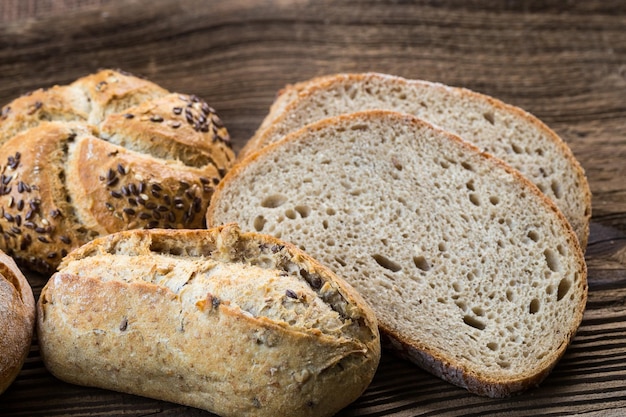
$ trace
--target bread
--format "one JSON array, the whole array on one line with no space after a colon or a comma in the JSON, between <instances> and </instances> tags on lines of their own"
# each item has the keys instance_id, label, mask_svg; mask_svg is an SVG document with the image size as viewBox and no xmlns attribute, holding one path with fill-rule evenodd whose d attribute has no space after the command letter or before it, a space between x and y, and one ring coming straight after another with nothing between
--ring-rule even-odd
<instances>
[{"instance_id":1,"label":"bread","mask_svg":"<svg viewBox=\"0 0 626 417\"><path fill-rule=\"evenodd\" d=\"M587 291L585 259L573 230L557 207L516 170L453 135L409 115L383 111L369 111L329 118L308 126L267 147L236 165L217 187L206 215L209 226L238 221L242 230L256 230L292 242L349 282L374 308L382 334L398 352L437 376L483 396L502 397L538 384L561 357L582 320Z\"/></svg>"},{"instance_id":2,"label":"bread","mask_svg":"<svg viewBox=\"0 0 626 417\"><path fill-rule=\"evenodd\" d=\"M13 260L5 254L0 252L0 367L0 394L5 391L18 375L29 352L35 323L35 302L31 288L26 279Z\"/></svg>"},{"instance_id":3,"label":"bread","mask_svg":"<svg viewBox=\"0 0 626 417\"><path fill-rule=\"evenodd\" d=\"M195 96L171 93L148 81L112 70L106 70L80 79L69 85L57 86L18 98L3 109L0 121L0 163L2 170L0 189L0 247L19 262L31 269L46 273L52 272L66 253L98 236L132 228L204 228L204 214L214 188L235 161L226 129L213 108Z\"/></svg>"},{"instance_id":4,"label":"bread","mask_svg":"<svg viewBox=\"0 0 626 417\"><path fill-rule=\"evenodd\" d=\"M38 335L42 357L47 368L58 378L72 383L116 390L202 408L222 416L330 416L356 399L372 380L380 357L380 341L374 314L353 289L327 269L292 245L264 235L240 232L234 224L209 230L137 230L118 233L94 240L68 255L43 290L38 303Z\"/></svg>"},{"instance_id":5,"label":"bread","mask_svg":"<svg viewBox=\"0 0 626 417\"><path fill-rule=\"evenodd\" d=\"M557 134L536 118L523 110L492 98L465 89L449 87L439 84L374 73L359 74L340 74L322 77L288 87L282 92L272 110L255 135L239 154L241 159L258 149L307 124L326 117L363 110L378 109L394 110L415 115L457 135L499 158L518 170L555 202L574 227L582 247L586 248L591 212L591 194L584 172L570 150Z\"/></svg>"}]
</instances>

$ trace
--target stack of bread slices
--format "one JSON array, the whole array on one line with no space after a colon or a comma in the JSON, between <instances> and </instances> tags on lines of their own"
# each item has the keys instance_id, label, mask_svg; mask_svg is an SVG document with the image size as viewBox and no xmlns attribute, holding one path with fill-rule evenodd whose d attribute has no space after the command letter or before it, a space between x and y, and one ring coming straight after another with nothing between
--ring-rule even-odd
<instances>
[{"instance_id":1,"label":"stack of bread slices","mask_svg":"<svg viewBox=\"0 0 626 417\"><path fill-rule=\"evenodd\" d=\"M280 93L258 131L240 153L238 162L217 187L207 211L208 227L236 221L242 229L271 234L299 246L351 284L374 309L386 345L431 373L480 395L500 397L519 392L541 382L561 358L581 323L587 295L585 253L591 211L590 192L583 170L565 143L541 121L519 108L469 90L375 73L329 75L286 87Z\"/></svg>"}]
</instances>

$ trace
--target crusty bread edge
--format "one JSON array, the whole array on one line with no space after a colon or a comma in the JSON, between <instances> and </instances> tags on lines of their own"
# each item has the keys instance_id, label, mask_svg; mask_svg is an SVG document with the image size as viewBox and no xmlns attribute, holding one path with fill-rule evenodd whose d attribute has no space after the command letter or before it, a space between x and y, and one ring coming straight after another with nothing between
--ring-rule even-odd
<instances>
[{"instance_id":1,"label":"crusty bread edge","mask_svg":"<svg viewBox=\"0 0 626 417\"><path fill-rule=\"evenodd\" d=\"M385 346L436 376L476 394L494 398L506 397L537 385L546 377L561 358L570 344L582 321L587 299L588 286L587 281L587 268L582 248L572 227L555 203L539 190L535 184L504 162L456 136L414 116L386 110L370 110L332 117L315 122L287 135L275 143L266 146L249 155L235 165L217 186L206 214L207 227L215 225L213 212L215 208L213 202L219 199L225 187L250 163L268 155L288 142L297 141L302 132L320 130L335 123L335 119L342 120L353 120L368 114L376 116L386 115L397 118L401 118L406 122L416 125L425 125L440 132L459 144L470 152L475 152L499 166L522 183L525 188L536 196L542 204L555 214L576 253L583 293L580 307L572 321L572 327L566 331L565 342L551 355L547 355L544 361L545 367L534 373L502 380L479 375L457 364L452 360L436 354L425 345L411 341L379 322L382 339L386 341Z\"/></svg>"},{"instance_id":2,"label":"crusty bread edge","mask_svg":"<svg viewBox=\"0 0 626 417\"><path fill-rule=\"evenodd\" d=\"M10 334L1 336L10 339L16 339L11 342L21 344L14 349L20 352L20 356L13 361L15 365L5 370L5 374L0 375L0 394L6 390L12 383L18 375L29 352L35 325L36 313L35 301L31 286L12 258L0 250L0 279L6 279L10 284L14 286L19 295L24 308L22 309L26 314L19 322L7 321L6 326ZM8 352L2 352L3 355Z\"/></svg>"}]
</instances>

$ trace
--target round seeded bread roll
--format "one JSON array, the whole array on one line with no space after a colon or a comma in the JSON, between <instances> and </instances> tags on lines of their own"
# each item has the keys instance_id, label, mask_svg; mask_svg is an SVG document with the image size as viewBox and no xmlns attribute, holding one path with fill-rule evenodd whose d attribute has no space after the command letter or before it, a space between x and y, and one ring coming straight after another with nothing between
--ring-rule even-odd
<instances>
[{"instance_id":1,"label":"round seeded bread roll","mask_svg":"<svg viewBox=\"0 0 626 417\"><path fill-rule=\"evenodd\" d=\"M0 393L4 392L13 381L21 369L29 351L35 322L35 302L30 285L13 260L5 254L0 251Z\"/></svg>"},{"instance_id":2,"label":"round seeded bread roll","mask_svg":"<svg viewBox=\"0 0 626 417\"><path fill-rule=\"evenodd\" d=\"M45 273L54 270L64 255L95 237L122 230L140 228L204 228L203 216L214 188L232 165L234 158L227 131L213 108L195 96L172 93L148 81L118 71L104 70L67 85L38 90L15 100L4 107L0 116L0 248L29 268Z\"/></svg>"},{"instance_id":3,"label":"round seeded bread roll","mask_svg":"<svg viewBox=\"0 0 626 417\"><path fill-rule=\"evenodd\" d=\"M360 396L372 380L380 358L380 341L375 316L368 304L344 281L294 246L269 236L252 233L241 233L234 224L207 230L135 230L116 233L94 240L68 255L43 290L38 302L38 330L40 349L47 368L57 377L68 382L126 392L206 409L221 416L262 416L318 417L331 416Z\"/></svg>"}]
</instances>

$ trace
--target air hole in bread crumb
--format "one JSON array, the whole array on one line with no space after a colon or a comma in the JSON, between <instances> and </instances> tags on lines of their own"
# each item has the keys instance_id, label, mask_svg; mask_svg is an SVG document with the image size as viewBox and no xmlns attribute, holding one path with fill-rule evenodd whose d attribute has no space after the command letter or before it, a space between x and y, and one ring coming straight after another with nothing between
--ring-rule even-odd
<instances>
[{"instance_id":1,"label":"air hole in bread crumb","mask_svg":"<svg viewBox=\"0 0 626 417\"><path fill-rule=\"evenodd\" d=\"M267 197L261 202L261 206L267 208L276 208L282 205L287 201L287 197L284 196L279 194L275 194Z\"/></svg>"},{"instance_id":2,"label":"air hole in bread crumb","mask_svg":"<svg viewBox=\"0 0 626 417\"><path fill-rule=\"evenodd\" d=\"M375 254L371 256L374 258L374 259L380 266L393 272L397 272L401 270L402 268L399 264L384 256L379 254Z\"/></svg>"},{"instance_id":3,"label":"air hole in bread crumb","mask_svg":"<svg viewBox=\"0 0 626 417\"><path fill-rule=\"evenodd\" d=\"M519 154L525 153L523 148L516 144L512 144L512 149L514 153Z\"/></svg>"},{"instance_id":4,"label":"air hole in bread crumb","mask_svg":"<svg viewBox=\"0 0 626 417\"><path fill-rule=\"evenodd\" d=\"M560 265L559 261L558 256L554 251L550 249L545 249L544 254L548 268L553 272L559 272L560 270Z\"/></svg>"},{"instance_id":5,"label":"air hole in bread crumb","mask_svg":"<svg viewBox=\"0 0 626 417\"><path fill-rule=\"evenodd\" d=\"M473 313L478 316L484 316L485 312L485 310L481 307L473 307L472 310Z\"/></svg>"},{"instance_id":6,"label":"air hole in bread crumb","mask_svg":"<svg viewBox=\"0 0 626 417\"><path fill-rule=\"evenodd\" d=\"M473 281L478 275L478 271L475 269L466 274L466 277L468 281Z\"/></svg>"},{"instance_id":7,"label":"air hole in bread crumb","mask_svg":"<svg viewBox=\"0 0 626 417\"><path fill-rule=\"evenodd\" d=\"M485 323L479 320L474 317L469 315L465 315L463 318L464 323L469 326L477 329L481 331L485 329L486 325Z\"/></svg>"},{"instance_id":8,"label":"air hole in bread crumb","mask_svg":"<svg viewBox=\"0 0 626 417\"><path fill-rule=\"evenodd\" d=\"M571 283L567 278L563 278L559 283L557 294L557 300L562 300L565 296L569 291L571 287Z\"/></svg>"},{"instance_id":9,"label":"air hole in bread crumb","mask_svg":"<svg viewBox=\"0 0 626 417\"><path fill-rule=\"evenodd\" d=\"M305 218L309 216L311 211L311 209L309 206L305 205L298 205L293 208L300 214L301 218Z\"/></svg>"},{"instance_id":10,"label":"air hole in bread crumb","mask_svg":"<svg viewBox=\"0 0 626 417\"><path fill-rule=\"evenodd\" d=\"M416 267L421 270L424 271L428 271L430 270L430 266L427 260L424 256L415 256L417 257L413 257L413 261Z\"/></svg>"},{"instance_id":11,"label":"air hole in bread crumb","mask_svg":"<svg viewBox=\"0 0 626 417\"><path fill-rule=\"evenodd\" d=\"M293 220L294 219L297 217L296 212L292 209L286 209L284 213L286 217Z\"/></svg>"},{"instance_id":12,"label":"air hole in bread crumb","mask_svg":"<svg viewBox=\"0 0 626 417\"><path fill-rule=\"evenodd\" d=\"M562 198L562 188L560 183L556 181L552 181L551 186L551 188L556 198Z\"/></svg>"},{"instance_id":13,"label":"air hole in bread crumb","mask_svg":"<svg viewBox=\"0 0 626 417\"><path fill-rule=\"evenodd\" d=\"M494 342L491 342L487 343L487 348L492 351L497 351L499 348L498 344Z\"/></svg>"},{"instance_id":14,"label":"air hole in bread crumb","mask_svg":"<svg viewBox=\"0 0 626 417\"><path fill-rule=\"evenodd\" d=\"M530 302L529 307L529 313L531 314L535 314L539 311L540 305L540 301L537 299L535 298Z\"/></svg>"},{"instance_id":15,"label":"air hole in bread crumb","mask_svg":"<svg viewBox=\"0 0 626 417\"><path fill-rule=\"evenodd\" d=\"M489 199L490 203L495 206L495 205L499 204L500 201L498 196L490 196Z\"/></svg>"},{"instance_id":16,"label":"air hole in bread crumb","mask_svg":"<svg viewBox=\"0 0 626 417\"><path fill-rule=\"evenodd\" d=\"M334 259L337 263L343 267L345 267L347 265L344 259L339 257L335 257Z\"/></svg>"},{"instance_id":17,"label":"air hole in bread crumb","mask_svg":"<svg viewBox=\"0 0 626 417\"><path fill-rule=\"evenodd\" d=\"M497 363L500 368L505 369L509 369L511 366L510 362L506 361L498 361Z\"/></svg>"},{"instance_id":18,"label":"air hole in bread crumb","mask_svg":"<svg viewBox=\"0 0 626 417\"><path fill-rule=\"evenodd\" d=\"M261 232L263 229L266 223L266 221L264 217L260 215L255 218L253 224L254 229L258 232Z\"/></svg>"},{"instance_id":19,"label":"air hole in bread crumb","mask_svg":"<svg viewBox=\"0 0 626 417\"><path fill-rule=\"evenodd\" d=\"M483 115L484 119L488 121L490 124L494 125L495 123L495 117L493 112L484 112Z\"/></svg>"},{"instance_id":20,"label":"air hole in bread crumb","mask_svg":"<svg viewBox=\"0 0 626 417\"><path fill-rule=\"evenodd\" d=\"M369 130L369 125L365 124L355 124L350 127L351 130L356 131L364 131Z\"/></svg>"},{"instance_id":21,"label":"air hole in bread crumb","mask_svg":"<svg viewBox=\"0 0 626 417\"><path fill-rule=\"evenodd\" d=\"M466 162L462 162L461 165L463 168L469 171L474 171L474 169L472 165L470 163Z\"/></svg>"},{"instance_id":22,"label":"air hole in bread crumb","mask_svg":"<svg viewBox=\"0 0 626 417\"><path fill-rule=\"evenodd\" d=\"M539 235L536 231L532 230L530 231L529 231L527 235L532 241L537 242L539 241Z\"/></svg>"},{"instance_id":23,"label":"air hole in bread crumb","mask_svg":"<svg viewBox=\"0 0 626 417\"><path fill-rule=\"evenodd\" d=\"M510 290L507 290L506 293L506 297L509 302L512 302L514 299L514 292Z\"/></svg>"},{"instance_id":24,"label":"air hole in bread crumb","mask_svg":"<svg viewBox=\"0 0 626 417\"><path fill-rule=\"evenodd\" d=\"M328 227L329 225L327 220L323 220L322 223L322 225L325 230L329 228Z\"/></svg>"},{"instance_id":25,"label":"air hole in bread crumb","mask_svg":"<svg viewBox=\"0 0 626 417\"><path fill-rule=\"evenodd\" d=\"M480 206L481 204L478 194L474 193L469 194L469 198L470 202L476 206Z\"/></svg>"},{"instance_id":26,"label":"air hole in bread crumb","mask_svg":"<svg viewBox=\"0 0 626 417\"><path fill-rule=\"evenodd\" d=\"M394 156L392 156L391 159L393 165L395 169L401 171L403 170L403 166L399 159Z\"/></svg>"},{"instance_id":27,"label":"air hole in bread crumb","mask_svg":"<svg viewBox=\"0 0 626 417\"><path fill-rule=\"evenodd\" d=\"M466 184L466 188L471 191L475 191L475 189L474 180L469 180Z\"/></svg>"},{"instance_id":28,"label":"air hole in bread crumb","mask_svg":"<svg viewBox=\"0 0 626 417\"><path fill-rule=\"evenodd\" d=\"M326 240L326 245L329 246L334 246L335 244L335 243L334 239L330 239L330 238Z\"/></svg>"},{"instance_id":29,"label":"air hole in bread crumb","mask_svg":"<svg viewBox=\"0 0 626 417\"><path fill-rule=\"evenodd\" d=\"M457 307L461 309L461 310L465 312L468 310L468 306L467 305L464 301L460 300L456 300L455 303Z\"/></svg>"},{"instance_id":30,"label":"air hole in bread crumb","mask_svg":"<svg viewBox=\"0 0 626 417\"><path fill-rule=\"evenodd\" d=\"M447 169L450 167L450 163L449 165L448 161L440 161L439 163L442 168Z\"/></svg>"},{"instance_id":31,"label":"air hole in bread crumb","mask_svg":"<svg viewBox=\"0 0 626 417\"><path fill-rule=\"evenodd\" d=\"M326 210L326 214L331 216L336 214L336 211L332 208L327 208Z\"/></svg>"}]
</instances>

